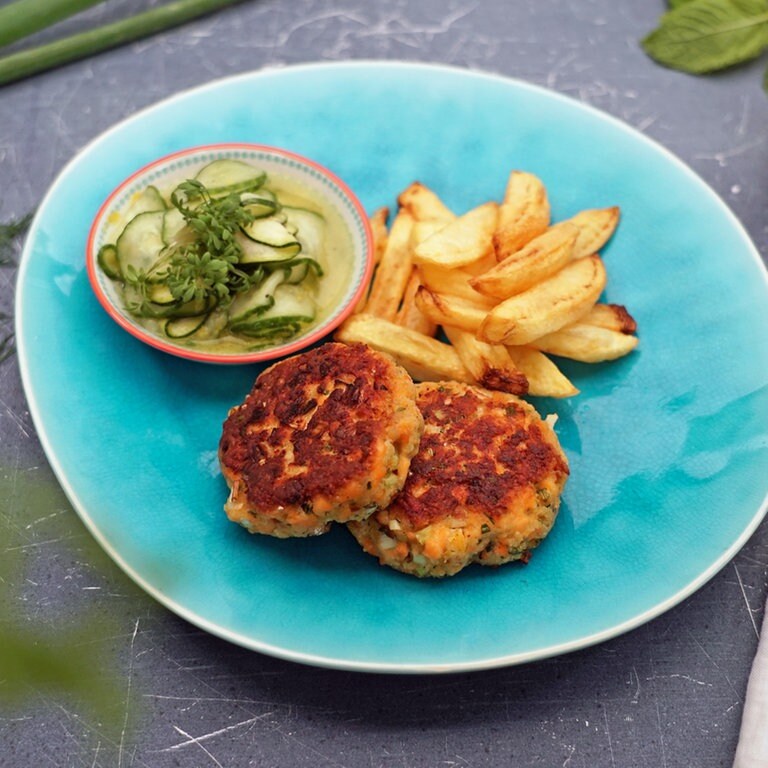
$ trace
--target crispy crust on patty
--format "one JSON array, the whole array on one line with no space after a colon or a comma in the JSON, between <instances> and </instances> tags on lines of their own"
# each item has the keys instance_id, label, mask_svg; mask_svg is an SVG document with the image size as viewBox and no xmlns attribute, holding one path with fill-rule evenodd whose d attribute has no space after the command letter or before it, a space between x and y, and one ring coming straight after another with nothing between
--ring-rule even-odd
<instances>
[{"instance_id":1,"label":"crispy crust on patty","mask_svg":"<svg viewBox=\"0 0 768 768\"><path fill-rule=\"evenodd\" d=\"M558 511L560 494L568 476L568 464L550 424L541 419L533 407L515 396L458 383L424 383L418 386L418 403L425 420L425 430L405 486L387 509L380 510L364 522L350 523L349 528L366 551L394 569L420 576L450 576L474 561L488 566L528 557L530 551L549 533Z\"/></svg>"},{"instance_id":2,"label":"crispy crust on patty","mask_svg":"<svg viewBox=\"0 0 768 768\"><path fill-rule=\"evenodd\" d=\"M259 376L244 403L231 410L224 424L219 447L220 465L231 492L225 507L228 516L251 531L282 537L324 534L332 523L363 519L382 506L386 506L403 485L423 429L423 418L415 403L415 386L406 372L389 357L360 344L329 343L271 366Z\"/></svg>"}]
</instances>

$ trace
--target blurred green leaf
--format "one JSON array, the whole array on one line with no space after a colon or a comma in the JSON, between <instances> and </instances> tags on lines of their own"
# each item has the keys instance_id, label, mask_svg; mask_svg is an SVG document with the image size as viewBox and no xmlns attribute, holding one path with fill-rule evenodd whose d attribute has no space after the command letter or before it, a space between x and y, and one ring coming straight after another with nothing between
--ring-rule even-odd
<instances>
[{"instance_id":1,"label":"blurred green leaf","mask_svg":"<svg viewBox=\"0 0 768 768\"><path fill-rule=\"evenodd\" d=\"M37 545L42 534L47 548L54 540L65 549L85 550L89 562L105 564L106 557L92 538L83 528L53 475L43 467L27 470L0 467L0 540L4 544L0 564L0 707L17 709L33 701L36 694L67 700L72 707L88 713L99 722L101 731L114 736L126 725L125 684L118 676L119 664L105 650L103 639L125 634L110 617L96 606L86 606L68 620L31 618L24 609L28 604L22 599L21 590L25 582L25 552Z\"/></svg>"},{"instance_id":2,"label":"blurred green leaf","mask_svg":"<svg viewBox=\"0 0 768 768\"><path fill-rule=\"evenodd\" d=\"M768 45L768 2L764 0L677 0L670 4L671 10L663 15L657 28L643 39L642 45L647 54L659 63L672 68L694 74L704 74L720 70L740 64L759 56Z\"/></svg>"}]
</instances>

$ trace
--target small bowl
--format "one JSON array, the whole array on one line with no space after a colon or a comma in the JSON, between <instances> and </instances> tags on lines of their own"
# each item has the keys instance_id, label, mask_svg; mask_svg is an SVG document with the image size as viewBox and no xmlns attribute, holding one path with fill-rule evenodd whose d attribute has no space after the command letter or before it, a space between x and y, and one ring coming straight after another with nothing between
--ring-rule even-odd
<instances>
[{"instance_id":1,"label":"small bowl","mask_svg":"<svg viewBox=\"0 0 768 768\"><path fill-rule=\"evenodd\" d=\"M230 143L189 148L158 159L132 174L111 193L99 210L91 227L87 242L86 263L89 280L98 300L112 319L125 330L147 344L172 355L196 361L223 364L237 364L267 361L295 353L312 345L339 326L351 313L366 289L373 270L373 243L371 230L365 209L349 187L330 171L313 161L283 149L253 144ZM244 161L267 172L268 178L286 181L312 199L322 199L348 234L350 268L345 270L344 285L339 285L334 299L323 311L323 317L290 340L257 350L221 351L186 345L144 327L124 308L117 282L109 278L98 264L98 253L103 245L113 241L116 234L127 222L122 219L129 204L136 194L150 185L169 191L181 181L191 178L206 164L222 158ZM320 280L339 280L330 269Z\"/></svg>"}]
</instances>

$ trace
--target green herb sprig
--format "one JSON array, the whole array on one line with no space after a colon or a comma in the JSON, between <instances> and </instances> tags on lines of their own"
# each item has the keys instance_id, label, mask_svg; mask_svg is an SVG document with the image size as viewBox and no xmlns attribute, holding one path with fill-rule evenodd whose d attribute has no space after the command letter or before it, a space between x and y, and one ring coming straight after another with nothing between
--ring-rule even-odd
<instances>
[{"instance_id":1,"label":"green herb sprig","mask_svg":"<svg viewBox=\"0 0 768 768\"><path fill-rule=\"evenodd\" d=\"M660 64L684 72L700 75L727 69L757 59L768 47L768 0L669 0L669 11L661 17L658 27L642 40L642 46L646 53ZM768 91L768 69L763 80L763 87Z\"/></svg>"}]
</instances>

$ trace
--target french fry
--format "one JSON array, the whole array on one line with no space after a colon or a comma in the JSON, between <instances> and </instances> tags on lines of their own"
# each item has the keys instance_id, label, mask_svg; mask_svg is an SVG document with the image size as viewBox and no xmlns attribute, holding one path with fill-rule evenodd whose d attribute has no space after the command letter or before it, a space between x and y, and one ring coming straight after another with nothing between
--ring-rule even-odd
<instances>
[{"instance_id":1,"label":"french fry","mask_svg":"<svg viewBox=\"0 0 768 768\"><path fill-rule=\"evenodd\" d=\"M484 307L460 297L434 292L422 285L417 291L415 299L416 304L423 313L438 325L450 325L476 334L488 314L488 309Z\"/></svg>"},{"instance_id":2,"label":"french fry","mask_svg":"<svg viewBox=\"0 0 768 768\"><path fill-rule=\"evenodd\" d=\"M538 350L523 346L506 348L517 368L527 377L529 385L528 394L532 396L563 398L577 395L579 391L573 384L547 356Z\"/></svg>"},{"instance_id":3,"label":"french fry","mask_svg":"<svg viewBox=\"0 0 768 768\"><path fill-rule=\"evenodd\" d=\"M597 253L614 234L620 218L620 208L616 206L602 209L590 209L582 211L564 222L575 225L581 230L574 247L573 258L581 258Z\"/></svg>"},{"instance_id":4,"label":"french fry","mask_svg":"<svg viewBox=\"0 0 768 768\"><path fill-rule=\"evenodd\" d=\"M480 385L488 389L502 391L522 396L528 392L528 379L516 366L506 348L501 345L490 345L480 341L470 332L449 326L444 326L443 330L464 365Z\"/></svg>"},{"instance_id":5,"label":"french fry","mask_svg":"<svg viewBox=\"0 0 768 768\"><path fill-rule=\"evenodd\" d=\"M375 315L392 321L397 312L408 280L412 270L412 261L410 243L411 231L413 224L412 215L406 210L400 209L395 217L390 230L386 246L372 281L369 297L364 309L366 313Z\"/></svg>"},{"instance_id":6,"label":"french fry","mask_svg":"<svg viewBox=\"0 0 768 768\"><path fill-rule=\"evenodd\" d=\"M369 221L373 238L373 259L374 265L378 264L385 249L388 237L387 222L390 210L386 207L380 207L369 217ZM355 306L353 312L356 313L363 311L368 300L370 284L360 298Z\"/></svg>"},{"instance_id":7,"label":"french fry","mask_svg":"<svg viewBox=\"0 0 768 768\"><path fill-rule=\"evenodd\" d=\"M562 223L551 227L487 271L473 278L469 284L478 292L501 299L507 298L523 291L555 273L571 260L574 246L580 236L580 229L574 224Z\"/></svg>"},{"instance_id":8,"label":"french fry","mask_svg":"<svg viewBox=\"0 0 768 768\"><path fill-rule=\"evenodd\" d=\"M508 345L525 345L537 338L578 320L589 311L596 302L606 283L605 267L598 255L592 255L569 263L554 275L523 292L501 302L490 311L478 329L478 338L490 343L504 343Z\"/></svg>"},{"instance_id":9,"label":"french fry","mask_svg":"<svg viewBox=\"0 0 768 768\"><path fill-rule=\"evenodd\" d=\"M499 301L490 297L485 296L477 292L470 284L473 276L469 270L464 268L450 269L440 266L423 264L417 267L423 285L433 292L455 296L489 309L493 307Z\"/></svg>"},{"instance_id":10,"label":"french fry","mask_svg":"<svg viewBox=\"0 0 768 768\"><path fill-rule=\"evenodd\" d=\"M436 221L446 224L456 218L454 213L446 206L436 193L422 183L417 181L408 186L398 197L398 205L402 208L407 209L415 221L419 222L428 221Z\"/></svg>"},{"instance_id":11,"label":"french fry","mask_svg":"<svg viewBox=\"0 0 768 768\"><path fill-rule=\"evenodd\" d=\"M591 325L613 330L625 334L637 333L637 324L635 320L623 305L613 304L605 304L597 303L581 320L581 322Z\"/></svg>"},{"instance_id":12,"label":"french fry","mask_svg":"<svg viewBox=\"0 0 768 768\"><path fill-rule=\"evenodd\" d=\"M446 226L446 222L439 219L428 219L426 220L415 220L412 231L411 240L411 244L414 249L421 243L442 229Z\"/></svg>"},{"instance_id":13,"label":"french fry","mask_svg":"<svg viewBox=\"0 0 768 768\"><path fill-rule=\"evenodd\" d=\"M408 328L428 336L434 336L437 330L436 324L424 315L415 303L415 295L421 283L418 271L414 267L404 292L402 302L394 321L402 327Z\"/></svg>"},{"instance_id":14,"label":"french fry","mask_svg":"<svg viewBox=\"0 0 768 768\"><path fill-rule=\"evenodd\" d=\"M374 250L374 263L378 265L386 248L388 237L387 222L389 215L389 209L386 207L381 207L374 212L369 220L373 236Z\"/></svg>"},{"instance_id":15,"label":"french fry","mask_svg":"<svg viewBox=\"0 0 768 768\"><path fill-rule=\"evenodd\" d=\"M501 261L521 248L531 240L544 232L550 224L551 212L545 186L539 178L532 174L520 171L512 171L508 179L503 202L500 208L497 229L492 238L497 261Z\"/></svg>"},{"instance_id":16,"label":"french fry","mask_svg":"<svg viewBox=\"0 0 768 768\"><path fill-rule=\"evenodd\" d=\"M598 363L623 357L635 349L638 343L637 337L629 334L580 322L577 322L564 327L557 331L538 338L531 342L531 346L546 353L587 363Z\"/></svg>"},{"instance_id":17,"label":"french fry","mask_svg":"<svg viewBox=\"0 0 768 768\"><path fill-rule=\"evenodd\" d=\"M475 383L472 375L462 363L457 353L451 346L431 337L371 315L362 313L349 317L336 332L335 339L347 343L361 342L390 355L417 381L437 381L452 380L469 383Z\"/></svg>"},{"instance_id":18,"label":"french fry","mask_svg":"<svg viewBox=\"0 0 768 768\"><path fill-rule=\"evenodd\" d=\"M421 264L435 264L452 268L470 264L486 256L492 249L492 239L498 216L498 203L488 202L477 207L450 222L416 245L413 255L414 262Z\"/></svg>"}]
</instances>

